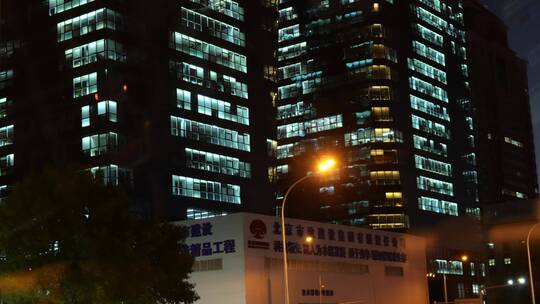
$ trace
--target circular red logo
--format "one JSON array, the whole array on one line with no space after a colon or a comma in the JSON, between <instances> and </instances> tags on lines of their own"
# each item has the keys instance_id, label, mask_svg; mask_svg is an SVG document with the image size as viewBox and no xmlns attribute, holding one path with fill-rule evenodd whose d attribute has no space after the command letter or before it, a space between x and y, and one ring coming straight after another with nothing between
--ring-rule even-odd
<instances>
[{"instance_id":1,"label":"circular red logo","mask_svg":"<svg viewBox=\"0 0 540 304\"><path fill-rule=\"evenodd\" d=\"M253 220L250 225L250 231L256 239L263 239L265 234L267 233L267 229L265 223L261 220L260 220L256 219L258 220Z\"/></svg>"}]
</instances>

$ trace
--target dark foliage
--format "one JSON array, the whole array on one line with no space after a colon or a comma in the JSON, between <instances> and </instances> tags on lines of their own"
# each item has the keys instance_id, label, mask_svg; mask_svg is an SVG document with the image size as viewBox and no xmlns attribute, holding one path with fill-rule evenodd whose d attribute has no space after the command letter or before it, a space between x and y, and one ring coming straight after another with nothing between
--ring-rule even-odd
<instances>
[{"instance_id":1,"label":"dark foliage","mask_svg":"<svg viewBox=\"0 0 540 304\"><path fill-rule=\"evenodd\" d=\"M42 174L29 177L15 187L9 198L0 205L0 246L3 258L0 262L0 291L6 303L191 303L197 298L192 285L187 282L194 260L183 250L184 228L167 224L159 224L130 215L128 198L119 188L105 185L86 173L70 173L48 170Z\"/></svg>"}]
</instances>

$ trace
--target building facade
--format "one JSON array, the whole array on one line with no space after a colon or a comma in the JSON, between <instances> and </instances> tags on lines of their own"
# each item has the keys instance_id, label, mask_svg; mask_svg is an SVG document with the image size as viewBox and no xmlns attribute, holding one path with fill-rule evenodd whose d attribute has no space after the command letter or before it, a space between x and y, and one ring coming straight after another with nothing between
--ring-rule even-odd
<instances>
[{"instance_id":1,"label":"building facade","mask_svg":"<svg viewBox=\"0 0 540 304\"><path fill-rule=\"evenodd\" d=\"M476 111L478 164L480 184L480 200L484 205L520 199L536 198L538 194L538 185L534 142L527 74L527 62L521 59L508 47L507 28L501 20L477 1L471 0L466 2L465 14L467 27L469 48L469 62L473 100Z\"/></svg>"},{"instance_id":2,"label":"building facade","mask_svg":"<svg viewBox=\"0 0 540 304\"><path fill-rule=\"evenodd\" d=\"M289 272L289 285L290 303L363 303L367 304L386 303L428 303L425 261L425 245L423 239L412 235L300 220L286 219ZM194 303L285 304L283 260L280 224L277 217L240 213L227 216L177 223L188 228L190 233L186 241L187 248L195 258L195 264L191 279L201 299ZM304 238L309 235L313 237L312 243L306 243Z\"/></svg>"},{"instance_id":3,"label":"building facade","mask_svg":"<svg viewBox=\"0 0 540 304\"><path fill-rule=\"evenodd\" d=\"M0 157L2 189L7 189L18 178L46 165L59 166L69 165L101 175L107 183L123 185L133 196L137 210L146 215L164 219L196 218L201 216L246 210L269 213L273 198L271 186L267 181L273 143L271 121L267 114L272 108L272 74L275 25L276 7L272 1L192 0L180 1L162 0L148 4L135 1L72 0L24 1L1 0L0 5L0 89L2 149Z\"/></svg>"},{"instance_id":4,"label":"building facade","mask_svg":"<svg viewBox=\"0 0 540 304\"><path fill-rule=\"evenodd\" d=\"M540 254L540 227L531 230L536 223L540 222L540 201L536 200L521 200L490 205L484 210L485 250L487 262L487 272L486 287L500 286L489 289L486 296L488 303L531 303L529 268L527 257L527 235L531 231L530 243L531 263L536 296L540 291L540 279L538 275L540 271L540 262L538 258Z\"/></svg>"},{"instance_id":5,"label":"building facade","mask_svg":"<svg viewBox=\"0 0 540 304\"><path fill-rule=\"evenodd\" d=\"M531 101L533 124L534 130L540 128L540 115L538 115L540 108L540 37L537 35L531 35L531 29L536 29L540 27L540 2L533 0L481 0L485 4L503 20L508 27L509 35L508 35L510 47L515 50L519 57L525 59L528 64L529 88L529 93ZM536 145L540 145L540 136L536 135L535 139Z\"/></svg>"},{"instance_id":6,"label":"building facade","mask_svg":"<svg viewBox=\"0 0 540 304\"><path fill-rule=\"evenodd\" d=\"M320 1L289 0L281 2L278 40L279 82L277 107L278 167L279 184L282 191L296 179L306 174L315 155L331 154L338 158L341 165L338 173L320 182L313 191L321 202L315 211L325 219L342 223L367 226L377 229L402 229L427 227L445 218L467 214L478 215L476 156L474 152L475 130L471 101L462 1Z\"/></svg>"},{"instance_id":7,"label":"building facade","mask_svg":"<svg viewBox=\"0 0 540 304\"><path fill-rule=\"evenodd\" d=\"M277 163L278 184L282 194L295 181L310 172L317 158L330 155L338 159L339 168L334 174L320 179L307 181L290 197L288 214L295 217L306 217L330 222L409 232L428 237L427 269L437 275L431 282L431 300L443 301L442 276L447 275L449 300L477 297L483 277L481 273L482 256L478 184L475 112L472 98L463 2L431 0L387 1L312 1L290 0L281 2L278 38ZM476 233L469 243L457 237L459 232ZM459 259L465 253L471 258L465 263Z\"/></svg>"}]
</instances>

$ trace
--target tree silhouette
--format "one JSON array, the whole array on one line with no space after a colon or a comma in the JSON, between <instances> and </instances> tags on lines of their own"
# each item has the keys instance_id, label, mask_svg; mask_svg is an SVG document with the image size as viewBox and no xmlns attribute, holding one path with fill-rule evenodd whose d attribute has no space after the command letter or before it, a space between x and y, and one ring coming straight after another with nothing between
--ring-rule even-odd
<instances>
[{"instance_id":1,"label":"tree silhouette","mask_svg":"<svg viewBox=\"0 0 540 304\"><path fill-rule=\"evenodd\" d=\"M129 199L118 187L105 185L89 173L46 170L41 174L29 177L14 187L8 198L0 204L0 294L7 303L192 303L198 298L188 280L194 259L184 250L185 229L177 226L155 223L135 216L129 212Z\"/></svg>"}]
</instances>

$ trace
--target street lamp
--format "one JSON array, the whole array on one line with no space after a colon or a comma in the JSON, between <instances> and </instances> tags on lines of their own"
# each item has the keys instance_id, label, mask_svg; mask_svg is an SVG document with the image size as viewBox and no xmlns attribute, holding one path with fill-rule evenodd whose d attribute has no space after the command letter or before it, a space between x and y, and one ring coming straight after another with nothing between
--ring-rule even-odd
<instances>
[{"instance_id":1,"label":"street lamp","mask_svg":"<svg viewBox=\"0 0 540 304\"><path fill-rule=\"evenodd\" d=\"M448 303L448 299L447 280L446 273L443 273L443 285L444 299L444 303L446 304ZM460 259L463 262L465 262L469 260L469 257L465 254L461 256ZM436 277L435 273L431 273L431 272L426 275L429 278L434 278Z\"/></svg>"},{"instance_id":2,"label":"street lamp","mask_svg":"<svg viewBox=\"0 0 540 304\"><path fill-rule=\"evenodd\" d=\"M319 291L319 304L322 304L322 291L325 287L322 282L322 276L320 272L318 277ZM314 240L313 236L309 235L304 239L305 243L312 245L310 244L312 244Z\"/></svg>"},{"instance_id":3,"label":"street lamp","mask_svg":"<svg viewBox=\"0 0 540 304\"><path fill-rule=\"evenodd\" d=\"M487 293L487 290L494 289L509 287L511 287L515 285L515 281L513 279L509 279L508 281L507 279L507 284L497 285L485 287L482 287L480 291L480 303L483 304L484 298L484 294ZM522 277L521 277L517 279L517 283L520 285L524 285L526 283L526 279Z\"/></svg>"},{"instance_id":4,"label":"street lamp","mask_svg":"<svg viewBox=\"0 0 540 304\"><path fill-rule=\"evenodd\" d=\"M285 209L286 201L289 195L293 189L299 184L305 180L313 176L315 174L308 174L301 178L291 185L286 192L283 199L281 209L281 221L282 241L283 253L284 275L285 299L285 304L290 304L289 295L288 273L287 256L286 242L285 221ZM317 168L318 169L316 173L321 174L326 173L330 171L335 167L336 163L335 159L331 158L327 158L322 161L318 163ZM311 236L311 242L313 239Z\"/></svg>"},{"instance_id":5,"label":"street lamp","mask_svg":"<svg viewBox=\"0 0 540 304\"><path fill-rule=\"evenodd\" d=\"M529 272L529 277L531 294L532 304L536 304L535 294L533 273L531 260L530 245L530 237L533 232L540 224L540 221L532 226L528 232L526 241L527 253Z\"/></svg>"}]
</instances>

